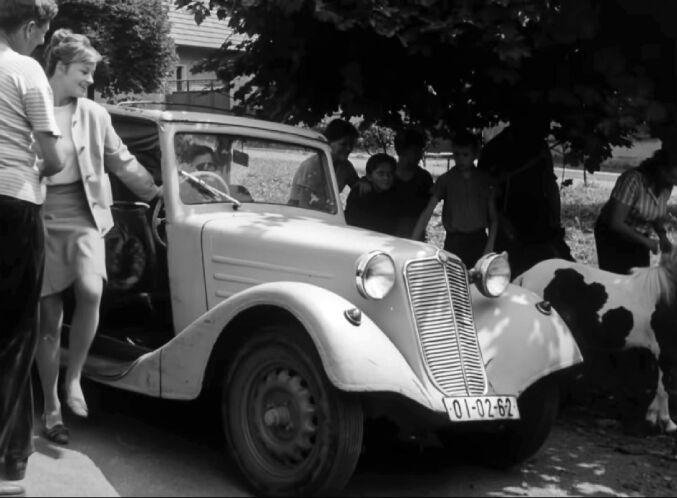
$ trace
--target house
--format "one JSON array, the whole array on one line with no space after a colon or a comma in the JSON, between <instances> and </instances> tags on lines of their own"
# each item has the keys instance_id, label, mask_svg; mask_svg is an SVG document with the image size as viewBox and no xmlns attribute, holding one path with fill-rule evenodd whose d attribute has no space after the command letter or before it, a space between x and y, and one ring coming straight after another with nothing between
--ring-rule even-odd
<instances>
[{"instance_id":1,"label":"house","mask_svg":"<svg viewBox=\"0 0 677 498\"><path fill-rule=\"evenodd\" d=\"M165 85L165 100L179 106L185 105L186 109L199 110L200 105L215 109L229 110L231 106L232 98L231 92L223 88L224 84L214 73L200 73L194 74L191 70L196 64L219 49L228 37L237 37L234 41L241 41L241 35L234 34L225 21L218 20L215 15L206 18L201 24L197 25L192 14L185 9L177 10L172 0L165 0L168 10L168 15L171 26L170 34L175 43L178 57L178 62L170 78Z\"/></svg>"}]
</instances>

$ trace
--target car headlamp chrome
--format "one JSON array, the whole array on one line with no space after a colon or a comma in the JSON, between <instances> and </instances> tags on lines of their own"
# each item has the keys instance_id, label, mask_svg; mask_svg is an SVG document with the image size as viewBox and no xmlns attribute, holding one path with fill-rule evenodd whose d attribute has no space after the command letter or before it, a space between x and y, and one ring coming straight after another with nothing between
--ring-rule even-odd
<instances>
[{"instance_id":1,"label":"car headlamp chrome","mask_svg":"<svg viewBox=\"0 0 677 498\"><path fill-rule=\"evenodd\" d=\"M357 262L356 279L357 287L361 295L368 299L378 300L385 298L393 287L395 282L395 264L390 256L382 252L372 252L362 256Z\"/></svg>"},{"instance_id":2,"label":"car headlamp chrome","mask_svg":"<svg viewBox=\"0 0 677 498\"><path fill-rule=\"evenodd\" d=\"M482 257L471 271L471 279L477 286L481 293L487 297L495 298L503 294L506 290L511 280L511 271L508 259L507 252L501 254L491 253Z\"/></svg>"}]
</instances>

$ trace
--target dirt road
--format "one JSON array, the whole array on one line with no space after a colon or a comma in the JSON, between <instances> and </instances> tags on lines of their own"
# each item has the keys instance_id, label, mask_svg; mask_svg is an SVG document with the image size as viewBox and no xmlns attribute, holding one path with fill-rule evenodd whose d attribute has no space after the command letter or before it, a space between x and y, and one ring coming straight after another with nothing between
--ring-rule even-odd
<instances>
[{"instance_id":1,"label":"dirt road","mask_svg":"<svg viewBox=\"0 0 677 498\"><path fill-rule=\"evenodd\" d=\"M677 491L677 463L669 458L673 448L673 439L663 436L636 436L625 434L622 425L590 405L570 405L561 416L549 440L539 454L519 468L508 471L492 470L464 463L462 454L453 455L436 448L420 449L414 445L381 448L377 451L366 452L345 492L349 496L674 496ZM88 386L94 414L91 420L82 422L68 420L72 430L72 443L69 448L92 462L93 471L100 472L114 490L122 496L247 496L248 491L231 462L224 458L218 421L205 405L176 403L149 399L100 387ZM31 489L47 497L50 489L68 489L69 482L48 484L43 482L46 475L55 480L71 475L64 472L47 473L49 466L59 464L53 457L53 449L41 439L32 475L42 481ZM37 465L45 466L45 473L38 472Z\"/></svg>"}]
</instances>

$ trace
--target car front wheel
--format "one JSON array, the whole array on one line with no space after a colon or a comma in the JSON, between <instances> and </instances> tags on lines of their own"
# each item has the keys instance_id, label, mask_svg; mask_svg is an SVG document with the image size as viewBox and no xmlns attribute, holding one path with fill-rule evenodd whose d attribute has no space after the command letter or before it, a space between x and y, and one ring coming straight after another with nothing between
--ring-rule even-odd
<instances>
[{"instance_id":1,"label":"car front wheel","mask_svg":"<svg viewBox=\"0 0 677 498\"><path fill-rule=\"evenodd\" d=\"M229 449L245 477L259 494L276 496L293 495L315 495L342 488L354 472L361 450L363 434L363 418L361 406L358 400L334 388L325 375L321 361L312 342L304 332L293 328L271 327L261 331L239 348L226 373L222 394L222 414Z\"/></svg>"}]
</instances>

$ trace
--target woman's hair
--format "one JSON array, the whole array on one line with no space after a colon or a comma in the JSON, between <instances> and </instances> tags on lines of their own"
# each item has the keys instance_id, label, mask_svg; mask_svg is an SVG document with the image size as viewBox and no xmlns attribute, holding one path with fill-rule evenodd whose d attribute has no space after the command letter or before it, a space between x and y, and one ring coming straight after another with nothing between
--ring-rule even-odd
<instances>
[{"instance_id":1,"label":"woman's hair","mask_svg":"<svg viewBox=\"0 0 677 498\"><path fill-rule=\"evenodd\" d=\"M428 142L428 137L426 133L423 129L415 127L408 127L397 132L394 141L394 146L398 156L411 147L425 148Z\"/></svg>"},{"instance_id":2,"label":"woman's hair","mask_svg":"<svg viewBox=\"0 0 677 498\"><path fill-rule=\"evenodd\" d=\"M216 155L214 150L210 146L206 145L198 144L193 144L186 150L186 158L188 163L192 161L199 156L207 154L211 155L212 159L216 160Z\"/></svg>"},{"instance_id":3,"label":"woman's hair","mask_svg":"<svg viewBox=\"0 0 677 498\"><path fill-rule=\"evenodd\" d=\"M44 55L47 77L53 76L58 62L62 62L66 66L76 63L98 63L102 58L101 54L92 46L89 40L86 36L80 34L76 34L69 30L65 29L59 29L53 33Z\"/></svg>"},{"instance_id":4,"label":"woman's hair","mask_svg":"<svg viewBox=\"0 0 677 498\"><path fill-rule=\"evenodd\" d=\"M349 122L342 119L333 119L328 125L323 134L330 143L348 137L357 139L359 135L357 129Z\"/></svg>"},{"instance_id":5,"label":"woman's hair","mask_svg":"<svg viewBox=\"0 0 677 498\"><path fill-rule=\"evenodd\" d=\"M664 190L672 189L671 185L665 185L660 176L660 170L677 167L677 165L671 165L667 149L663 148L654 152L653 156L643 161L638 168L648 181L651 187L657 195L661 194Z\"/></svg>"},{"instance_id":6,"label":"woman's hair","mask_svg":"<svg viewBox=\"0 0 677 498\"><path fill-rule=\"evenodd\" d=\"M386 163L392 166L393 170L397 167L397 162L395 158L385 153L378 153L373 155L367 160L366 167L366 174L372 174L375 169L381 164Z\"/></svg>"},{"instance_id":7,"label":"woman's hair","mask_svg":"<svg viewBox=\"0 0 677 498\"><path fill-rule=\"evenodd\" d=\"M0 29L8 33L13 33L27 23L33 20L38 26L42 26L51 21L56 17L58 10L57 4L55 0L0 0Z\"/></svg>"}]
</instances>

